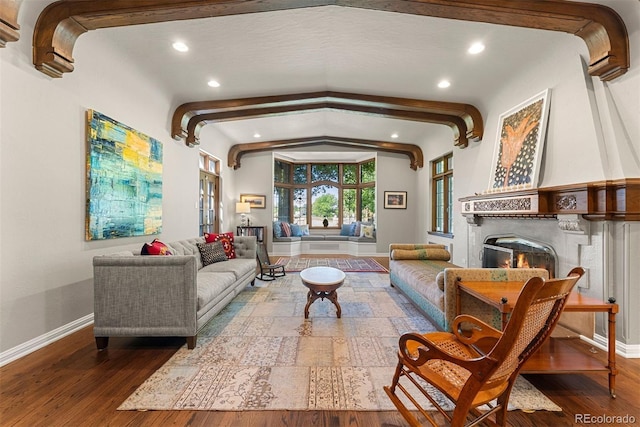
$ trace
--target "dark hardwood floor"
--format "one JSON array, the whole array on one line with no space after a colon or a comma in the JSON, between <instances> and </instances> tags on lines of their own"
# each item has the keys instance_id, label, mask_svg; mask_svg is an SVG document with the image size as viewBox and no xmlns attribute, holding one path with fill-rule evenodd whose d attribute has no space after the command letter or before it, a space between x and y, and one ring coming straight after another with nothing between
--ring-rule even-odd
<instances>
[{"instance_id":1,"label":"dark hardwood floor","mask_svg":"<svg viewBox=\"0 0 640 427\"><path fill-rule=\"evenodd\" d=\"M7 426L270 426L407 426L397 412L313 411L258 411L236 412L180 411L116 411L118 406L157 369L163 365L184 343L184 339L170 338L111 338L108 349L99 353L96 349L91 327L87 327L48 346L0 368L0 426ZM611 398L608 393L608 381L606 373L578 374L526 375L527 379L563 408L563 412L556 413L546 412L525 413L518 411L510 411L508 421L512 426L573 426L576 414L619 416L629 415L635 417L635 423L608 423L596 425L640 425L640 360L618 357L617 398ZM570 344L586 352L590 351L589 345L573 339ZM594 356L604 362L606 354L598 350Z\"/></svg>"}]
</instances>

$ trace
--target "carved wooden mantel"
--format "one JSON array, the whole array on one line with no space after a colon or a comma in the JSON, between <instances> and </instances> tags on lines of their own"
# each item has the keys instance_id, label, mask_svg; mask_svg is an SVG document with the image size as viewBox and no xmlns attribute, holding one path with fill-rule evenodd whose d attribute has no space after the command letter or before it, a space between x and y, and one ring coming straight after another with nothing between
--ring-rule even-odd
<instances>
[{"instance_id":1,"label":"carved wooden mantel","mask_svg":"<svg viewBox=\"0 0 640 427\"><path fill-rule=\"evenodd\" d=\"M559 215L574 214L579 215L588 220L607 220L640 221L640 177L615 180L602 181L508 192L502 193L493 193L464 197L460 199L461 205L461 213L466 216L469 223L478 224L483 217L509 217L520 218L535 217L539 218L550 217L554 218Z\"/></svg>"}]
</instances>

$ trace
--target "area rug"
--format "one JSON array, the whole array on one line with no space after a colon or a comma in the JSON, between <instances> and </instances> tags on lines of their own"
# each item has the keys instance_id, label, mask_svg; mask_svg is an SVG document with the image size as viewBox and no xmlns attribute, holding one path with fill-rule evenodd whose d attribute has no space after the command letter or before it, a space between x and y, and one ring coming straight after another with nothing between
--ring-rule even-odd
<instances>
[{"instance_id":1,"label":"area rug","mask_svg":"<svg viewBox=\"0 0 640 427\"><path fill-rule=\"evenodd\" d=\"M283 258L278 259L277 264L285 265L285 272L299 272L307 268L317 266L325 266L337 268L345 272L387 272L389 271L373 258Z\"/></svg>"},{"instance_id":2,"label":"area rug","mask_svg":"<svg viewBox=\"0 0 640 427\"><path fill-rule=\"evenodd\" d=\"M327 299L315 301L310 308L310 319L303 319L307 290L300 282L299 274L294 273L270 282L256 282L256 287L247 287L199 333L196 349L189 350L184 346L129 397L118 410L219 410L223 411L256 410L396 410L382 388L390 384L397 360L397 344L399 335L408 331L435 331L434 326L419 313L409 301L389 285L389 275L376 273L348 273L344 285L337 291L343 318L337 319L335 306ZM510 401L510 409L560 411L558 407L521 377L514 388ZM433 389L431 393L447 406L452 404Z\"/></svg>"}]
</instances>

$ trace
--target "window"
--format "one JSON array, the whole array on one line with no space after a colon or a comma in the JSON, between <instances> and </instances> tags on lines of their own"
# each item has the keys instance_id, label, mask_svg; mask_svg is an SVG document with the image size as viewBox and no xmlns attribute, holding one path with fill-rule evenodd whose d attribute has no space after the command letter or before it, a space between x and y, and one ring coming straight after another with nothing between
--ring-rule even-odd
<instances>
[{"instance_id":1,"label":"window","mask_svg":"<svg viewBox=\"0 0 640 427\"><path fill-rule=\"evenodd\" d=\"M432 161L432 231L447 234L453 234L453 154L451 153Z\"/></svg>"},{"instance_id":2,"label":"window","mask_svg":"<svg viewBox=\"0 0 640 427\"><path fill-rule=\"evenodd\" d=\"M201 237L205 233L219 233L219 221L217 213L220 209L219 202L220 198L219 189L219 160L216 159L204 152L200 152L199 165L200 169L199 190L199 230Z\"/></svg>"},{"instance_id":3,"label":"window","mask_svg":"<svg viewBox=\"0 0 640 427\"><path fill-rule=\"evenodd\" d=\"M361 163L293 163L278 159L274 159L274 220L285 221L298 224L309 224L311 228L323 228L325 217L331 229L358 220L373 222L375 217L375 198L376 190L375 183L376 167L375 158Z\"/></svg>"}]
</instances>

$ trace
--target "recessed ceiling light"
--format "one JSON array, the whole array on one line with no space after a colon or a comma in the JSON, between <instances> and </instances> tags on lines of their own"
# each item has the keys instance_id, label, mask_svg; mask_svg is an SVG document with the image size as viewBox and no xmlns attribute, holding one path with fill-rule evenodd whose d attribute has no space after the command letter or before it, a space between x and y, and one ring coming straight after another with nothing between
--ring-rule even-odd
<instances>
[{"instance_id":1,"label":"recessed ceiling light","mask_svg":"<svg viewBox=\"0 0 640 427\"><path fill-rule=\"evenodd\" d=\"M255 133L254 133L253 137L255 138L259 138L262 136L257 132Z\"/></svg>"},{"instance_id":2,"label":"recessed ceiling light","mask_svg":"<svg viewBox=\"0 0 640 427\"><path fill-rule=\"evenodd\" d=\"M443 80L439 82L438 85L439 88L447 88L452 84L447 80Z\"/></svg>"},{"instance_id":3,"label":"recessed ceiling light","mask_svg":"<svg viewBox=\"0 0 640 427\"><path fill-rule=\"evenodd\" d=\"M220 87L220 83L218 81L211 79L213 80L209 80L207 84L208 84L208 86L215 88Z\"/></svg>"},{"instance_id":4,"label":"recessed ceiling light","mask_svg":"<svg viewBox=\"0 0 640 427\"><path fill-rule=\"evenodd\" d=\"M189 48L185 43L181 42L174 42L172 46L173 46L174 49L180 52L186 52L190 49Z\"/></svg>"},{"instance_id":5,"label":"recessed ceiling light","mask_svg":"<svg viewBox=\"0 0 640 427\"><path fill-rule=\"evenodd\" d=\"M473 54L477 54L481 52L485 49L485 45L481 42L475 42L469 47L468 52L468 53Z\"/></svg>"},{"instance_id":6,"label":"recessed ceiling light","mask_svg":"<svg viewBox=\"0 0 640 427\"><path fill-rule=\"evenodd\" d=\"M391 133L391 138L396 139L399 137L398 133L393 133L392 135Z\"/></svg>"}]
</instances>

